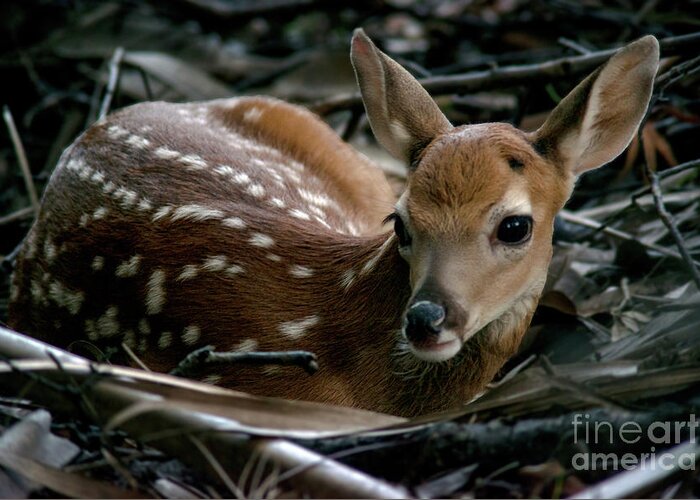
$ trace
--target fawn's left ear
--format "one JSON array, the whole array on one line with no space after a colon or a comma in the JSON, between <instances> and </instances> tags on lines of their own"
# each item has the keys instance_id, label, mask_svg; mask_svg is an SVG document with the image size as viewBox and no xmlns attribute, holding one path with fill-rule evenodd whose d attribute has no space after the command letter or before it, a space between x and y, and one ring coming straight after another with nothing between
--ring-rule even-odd
<instances>
[{"instance_id":1,"label":"fawn's left ear","mask_svg":"<svg viewBox=\"0 0 700 500\"><path fill-rule=\"evenodd\" d=\"M629 144L637 130L648 106L659 60L659 42L652 36L646 36L620 49L610 58L607 63L590 75L565 97L552 112L542 127L534 133L535 147L543 154L568 169L576 176L586 171L602 166L617 157Z\"/></svg>"},{"instance_id":2,"label":"fawn's left ear","mask_svg":"<svg viewBox=\"0 0 700 500\"><path fill-rule=\"evenodd\" d=\"M419 82L397 63L377 48L361 29L356 29L352 41L351 58L369 121L375 136L382 146L397 158L411 165L419 153L438 135L451 130L452 126L436 104Z\"/></svg>"}]
</instances>

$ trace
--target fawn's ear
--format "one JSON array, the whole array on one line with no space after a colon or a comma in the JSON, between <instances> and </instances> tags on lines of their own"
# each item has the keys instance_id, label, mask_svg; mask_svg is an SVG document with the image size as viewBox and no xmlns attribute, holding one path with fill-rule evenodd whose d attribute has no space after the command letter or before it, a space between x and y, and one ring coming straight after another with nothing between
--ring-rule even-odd
<instances>
[{"instance_id":1,"label":"fawn's ear","mask_svg":"<svg viewBox=\"0 0 700 500\"><path fill-rule=\"evenodd\" d=\"M438 135L450 130L452 126L426 91L417 80L397 63L379 50L360 28L354 31L352 42L351 58L369 121L375 136L382 146L394 156L410 165L421 151Z\"/></svg>"},{"instance_id":2,"label":"fawn's ear","mask_svg":"<svg viewBox=\"0 0 700 500\"><path fill-rule=\"evenodd\" d=\"M637 130L648 106L659 60L659 42L652 36L646 36L619 50L601 67L590 75L565 97L552 112L544 124L534 135L536 149L568 169L577 176L586 171L602 166L617 157L629 144Z\"/></svg>"}]
</instances>

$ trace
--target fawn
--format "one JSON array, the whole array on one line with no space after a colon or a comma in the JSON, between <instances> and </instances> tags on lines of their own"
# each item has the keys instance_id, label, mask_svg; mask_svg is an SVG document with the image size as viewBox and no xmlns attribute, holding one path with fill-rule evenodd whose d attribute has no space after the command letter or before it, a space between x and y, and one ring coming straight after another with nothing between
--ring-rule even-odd
<instances>
[{"instance_id":1,"label":"fawn","mask_svg":"<svg viewBox=\"0 0 700 500\"><path fill-rule=\"evenodd\" d=\"M206 376L207 381L261 395L322 401L407 416L453 408L467 401L483 388L518 347L542 292L552 251L553 219L569 197L577 175L613 160L628 145L645 113L658 64L659 44L651 35L625 46L562 100L539 130L528 134L502 122L453 127L420 84L357 29L352 41L351 57L372 131L382 146L409 166L406 190L397 202L381 170L345 143L320 119L304 109L269 98L245 97L190 104L142 103L120 110L89 128L62 156L43 196L42 209L19 254L11 292L10 325L19 330L64 347L82 339L99 347L127 345L153 370L168 371L196 347L213 344L220 351L308 350L318 355L320 370L312 378L291 367L228 367Z\"/></svg>"}]
</instances>

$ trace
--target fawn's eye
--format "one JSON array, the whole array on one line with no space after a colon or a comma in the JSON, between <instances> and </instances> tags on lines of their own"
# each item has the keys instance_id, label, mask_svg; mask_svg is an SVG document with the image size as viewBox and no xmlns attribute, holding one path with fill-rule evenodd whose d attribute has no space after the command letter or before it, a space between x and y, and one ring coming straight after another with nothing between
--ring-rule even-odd
<instances>
[{"instance_id":1,"label":"fawn's eye","mask_svg":"<svg viewBox=\"0 0 700 500\"><path fill-rule=\"evenodd\" d=\"M529 240L531 235L533 222L532 217L528 216L516 215L518 216L510 216L503 219L500 224L497 231L497 237L499 241L508 245L516 245L524 243Z\"/></svg>"},{"instance_id":2,"label":"fawn's eye","mask_svg":"<svg viewBox=\"0 0 700 500\"><path fill-rule=\"evenodd\" d=\"M411 236L406 227L400 215L394 213L387 216L386 222L393 220L394 224L394 230L397 236L400 247L406 247L410 245L412 241Z\"/></svg>"}]
</instances>

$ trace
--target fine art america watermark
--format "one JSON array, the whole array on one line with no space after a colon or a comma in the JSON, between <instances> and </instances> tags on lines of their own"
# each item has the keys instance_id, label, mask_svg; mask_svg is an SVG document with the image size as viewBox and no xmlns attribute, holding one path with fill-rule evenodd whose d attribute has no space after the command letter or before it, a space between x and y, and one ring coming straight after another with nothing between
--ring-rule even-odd
<instances>
[{"instance_id":1,"label":"fine art america watermark","mask_svg":"<svg viewBox=\"0 0 700 500\"><path fill-rule=\"evenodd\" d=\"M650 443L649 451L641 454L629 453L580 452L572 456L572 465L575 470L584 471L617 471L637 469L654 470L652 469L667 470L677 467L683 470L695 470L696 456L694 451L675 453L669 448L684 442L696 443L696 430L700 424L694 414L690 414L686 421L655 421L645 426L633 420L614 424L608 421L592 420L588 413L574 414L572 421L574 444L583 444L595 450L599 445L623 450L625 445L634 445L640 442Z\"/></svg>"}]
</instances>

